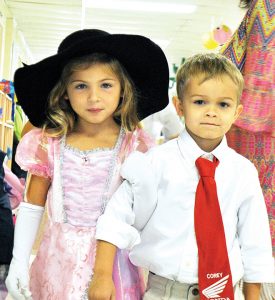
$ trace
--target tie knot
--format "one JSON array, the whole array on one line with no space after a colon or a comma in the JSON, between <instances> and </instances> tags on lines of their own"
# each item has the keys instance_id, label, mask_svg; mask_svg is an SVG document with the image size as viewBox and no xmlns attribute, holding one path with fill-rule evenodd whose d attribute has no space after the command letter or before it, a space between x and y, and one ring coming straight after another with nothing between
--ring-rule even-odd
<instances>
[{"instance_id":1,"label":"tie knot","mask_svg":"<svg viewBox=\"0 0 275 300\"><path fill-rule=\"evenodd\" d=\"M215 174L215 170L218 164L218 160L214 157L214 158L213 162L207 159L200 157L196 160L196 165L198 170L201 177L210 177L214 178Z\"/></svg>"}]
</instances>

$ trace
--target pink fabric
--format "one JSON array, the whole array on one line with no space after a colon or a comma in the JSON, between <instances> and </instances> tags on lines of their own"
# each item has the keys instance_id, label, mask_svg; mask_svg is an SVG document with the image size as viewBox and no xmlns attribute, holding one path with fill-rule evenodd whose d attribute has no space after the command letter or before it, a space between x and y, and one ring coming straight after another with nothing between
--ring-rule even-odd
<instances>
[{"instance_id":1,"label":"pink fabric","mask_svg":"<svg viewBox=\"0 0 275 300\"><path fill-rule=\"evenodd\" d=\"M244 106L244 110L234 124L239 127L252 132L266 132L275 137L275 57L274 53L275 47L275 7L274 0L254 0L237 30L230 41L221 50L222 53L235 63L242 72L245 80L245 86L241 101Z\"/></svg>"},{"instance_id":2,"label":"pink fabric","mask_svg":"<svg viewBox=\"0 0 275 300\"><path fill-rule=\"evenodd\" d=\"M56 139L46 138L48 137L42 137L42 133L40 129L33 129L26 134L21 140L18 146L16 153L15 159L17 163L22 169L31 173L32 174L48 178L52 178L53 172L53 160L52 145Z\"/></svg>"},{"instance_id":3,"label":"pink fabric","mask_svg":"<svg viewBox=\"0 0 275 300\"><path fill-rule=\"evenodd\" d=\"M109 167L112 156L112 150L96 151L87 151L83 157L82 153L75 152L71 149L65 148L63 155L63 164L64 168L62 168L61 173L63 180L64 207L66 212L68 222L73 225L78 226L96 226L97 219L101 213L103 192L105 187L106 179L108 175ZM81 166L81 168L77 168L74 166ZM92 174L96 174L96 176L92 176Z\"/></svg>"},{"instance_id":4,"label":"pink fabric","mask_svg":"<svg viewBox=\"0 0 275 300\"><path fill-rule=\"evenodd\" d=\"M3 165L5 174L4 181L11 187L11 191L9 193L9 198L12 210L18 207L20 203L23 199L24 189L24 183L22 183L16 175L4 164Z\"/></svg>"},{"instance_id":5,"label":"pink fabric","mask_svg":"<svg viewBox=\"0 0 275 300\"><path fill-rule=\"evenodd\" d=\"M53 179L53 183L57 181L58 174L54 168L57 154L60 165L60 174L61 181L60 200L57 192L51 186L47 200L49 219L37 256L32 265L30 277L31 281L30 285L34 300L55 299L69 299L74 300L87 299L87 291L92 274L96 248L96 243L94 236L97 219L102 212L102 202L105 197L109 198L121 182L119 172L122 161L134 150L139 149L147 150L151 145L151 141L142 130L138 130L133 133L128 133L123 136L122 144L114 168L109 190L106 190L106 177L109 171L110 163L113 156L113 149L100 149L88 151L80 151L67 146L62 147L62 140L54 138L43 138L40 130L34 129L24 136L17 149L16 159L20 166L31 173ZM116 300L141 300L144 289L144 282L139 270L129 261L127 252L118 250L113 274L117 292ZM66 222L55 222L53 207L57 200L62 202L67 218Z\"/></svg>"},{"instance_id":6,"label":"pink fabric","mask_svg":"<svg viewBox=\"0 0 275 300\"><path fill-rule=\"evenodd\" d=\"M240 154L244 156L252 162L253 162L258 171L260 183L263 191L269 219L271 236L272 239L273 255L275 258L275 162L275 139L267 133L260 132L256 132L256 133L242 129L236 126L233 126L227 134L227 139L228 145L234 149Z\"/></svg>"},{"instance_id":7,"label":"pink fabric","mask_svg":"<svg viewBox=\"0 0 275 300\"><path fill-rule=\"evenodd\" d=\"M137 128L133 133L131 132L127 132L124 140L121 147L120 158L123 161L125 157L127 157L133 150L137 150L141 152L146 152L147 150L155 145L155 143L151 136L146 133L143 129Z\"/></svg>"}]
</instances>

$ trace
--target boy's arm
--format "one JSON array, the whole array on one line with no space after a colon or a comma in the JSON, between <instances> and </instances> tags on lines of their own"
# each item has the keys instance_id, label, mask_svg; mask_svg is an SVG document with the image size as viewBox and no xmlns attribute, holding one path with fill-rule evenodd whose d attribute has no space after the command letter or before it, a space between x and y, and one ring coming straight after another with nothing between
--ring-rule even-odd
<instances>
[{"instance_id":1,"label":"boy's arm","mask_svg":"<svg viewBox=\"0 0 275 300\"><path fill-rule=\"evenodd\" d=\"M272 246L267 212L265 202L258 177L257 169L252 165L247 171L244 178L246 178L242 184L243 188L244 196L238 209L238 224L237 231L244 271L243 281L249 283L274 282L274 259L272 256Z\"/></svg>"},{"instance_id":2,"label":"boy's arm","mask_svg":"<svg viewBox=\"0 0 275 300\"><path fill-rule=\"evenodd\" d=\"M89 300L115 300L115 289L112 277L113 267L116 251L116 246L110 243L104 241L98 240L97 243L97 247L96 258L94 268L94 274L89 288L88 297Z\"/></svg>"},{"instance_id":3,"label":"boy's arm","mask_svg":"<svg viewBox=\"0 0 275 300\"><path fill-rule=\"evenodd\" d=\"M156 202L157 196L154 179L147 164L144 161L142 154L132 154L122 168L121 175L125 180L113 195L107 205L103 215L100 216L97 222L96 239L98 240L96 258L94 269L94 275L89 290L89 300L115 300L115 288L112 279L112 273L116 248L124 249L126 248L130 249L140 242L140 233L152 214L156 206Z\"/></svg>"},{"instance_id":4,"label":"boy's arm","mask_svg":"<svg viewBox=\"0 0 275 300\"><path fill-rule=\"evenodd\" d=\"M97 240L103 240L113 244L122 249L130 249L140 242L140 234L155 210L157 203L157 185L152 171L152 167L147 163L143 154L138 152L135 152L128 157L127 161L125 161L121 169L121 176L125 179L110 199L105 209L104 214L99 217L97 222L96 237Z\"/></svg>"},{"instance_id":5,"label":"boy's arm","mask_svg":"<svg viewBox=\"0 0 275 300\"><path fill-rule=\"evenodd\" d=\"M259 300L260 298L260 292L261 284L259 283L248 283L244 282L244 294L245 300Z\"/></svg>"}]
</instances>

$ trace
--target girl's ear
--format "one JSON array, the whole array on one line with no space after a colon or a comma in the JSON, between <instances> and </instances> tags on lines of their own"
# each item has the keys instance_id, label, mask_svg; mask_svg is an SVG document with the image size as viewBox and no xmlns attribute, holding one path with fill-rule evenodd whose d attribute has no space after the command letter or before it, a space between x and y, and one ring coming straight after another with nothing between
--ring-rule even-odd
<instances>
[{"instance_id":1,"label":"girl's ear","mask_svg":"<svg viewBox=\"0 0 275 300\"><path fill-rule=\"evenodd\" d=\"M69 100L69 98L67 94L68 93L65 93L64 98L64 100Z\"/></svg>"},{"instance_id":2,"label":"girl's ear","mask_svg":"<svg viewBox=\"0 0 275 300\"><path fill-rule=\"evenodd\" d=\"M183 115L183 106L182 102L177 96L173 96L172 100L175 108L177 112L177 113L181 118Z\"/></svg>"}]
</instances>

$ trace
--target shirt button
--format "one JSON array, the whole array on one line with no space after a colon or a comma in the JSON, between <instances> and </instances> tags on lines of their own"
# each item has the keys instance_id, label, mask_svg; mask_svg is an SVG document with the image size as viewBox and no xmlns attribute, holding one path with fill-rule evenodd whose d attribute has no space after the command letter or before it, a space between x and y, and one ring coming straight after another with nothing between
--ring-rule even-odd
<instances>
[{"instance_id":1,"label":"shirt button","mask_svg":"<svg viewBox=\"0 0 275 300\"><path fill-rule=\"evenodd\" d=\"M195 296L199 294L199 290L196 288L195 287L192 291L192 294Z\"/></svg>"}]
</instances>

